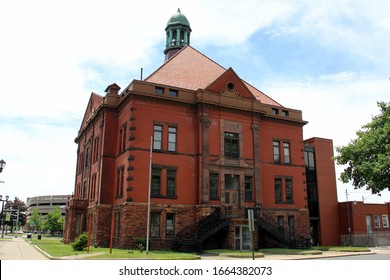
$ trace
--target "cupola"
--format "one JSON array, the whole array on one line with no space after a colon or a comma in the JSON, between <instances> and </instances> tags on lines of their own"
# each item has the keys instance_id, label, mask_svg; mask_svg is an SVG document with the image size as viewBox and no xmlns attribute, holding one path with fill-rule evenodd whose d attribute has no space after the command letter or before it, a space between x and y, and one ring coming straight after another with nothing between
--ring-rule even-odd
<instances>
[{"instance_id":1,"label":"cupola","mask_svg":"<svg viewBox=\"0 0 390 280\"><path fill-rule=\"evenodd\" d=\"M191 31L190 24L186 16L181 13L179 8L176 13L170 18L165 29L166 33L166 47L164 51L165 57L165 61L169 60L172 56L185 46L190 44L190 35Z\"/></svg>"}]
</instances>

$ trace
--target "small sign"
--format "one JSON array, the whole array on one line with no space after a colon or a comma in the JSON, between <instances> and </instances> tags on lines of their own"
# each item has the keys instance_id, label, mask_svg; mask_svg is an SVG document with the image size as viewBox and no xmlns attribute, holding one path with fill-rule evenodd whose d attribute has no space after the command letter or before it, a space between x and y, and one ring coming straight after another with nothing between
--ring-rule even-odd
<instances>
[{"instance_id":1,"label":"small sign","mask_svg":"<svg viewBox=\"0 0 390 280\"><path fill-rule=\"evenodd\" d=\"M254 214L253 209L248 209L248 217L249 231L252 232L255 230L254 225Z\"/></svg>"}]
</instances>

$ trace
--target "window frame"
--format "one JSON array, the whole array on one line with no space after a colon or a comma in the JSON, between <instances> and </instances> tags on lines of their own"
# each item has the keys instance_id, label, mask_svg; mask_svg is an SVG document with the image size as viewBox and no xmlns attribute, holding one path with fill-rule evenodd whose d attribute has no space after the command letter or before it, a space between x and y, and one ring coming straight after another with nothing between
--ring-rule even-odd
<instances>
[{"instance_id":1,"label":"window frame","mask_svg":"<svg viewBox=\"0 0 390 280\"><path fill-rule=\"evenodd\" d=\"M383 214L381 215L382 217L382 222L383 228L389 228L389 219L387 214Z\"/></svg>"},{"instance_id":2,"label":"window frame","mask_svg":"<svg viewBox=\"0 0 390 280\"><path fill-rule=\"evenodd\" d=\"M281 159L280 146L280 141L274 140L273 140L273 162L276 163L281 163Z\"/></svg>"},{"instance_id":3,"label":"window frame","mask_svg":"<svg viewBox=\"0 0 390 280\"><path fill-rule=\"evenodd\" d=\"M167 169L166 176L166 197L176 197L176 180L177 174L176 169ZM169 184L173 182L173 185ZM160 188L161 190L161 187Z\"/></svg>"},{"instance_id":4,"label":"window frame","mask_svg":"<svg viewBox=\"0 0 390 280\"><path fill-rule=\"evenodd\" d=\"M166 225L165 232L166 238L172 238L172 240L175 236L175 223L176 217L175 213L166 213ZM172 221L172 225L170 225L169 226L168 221Z\"/></svg>"},{"instance_id":5,"label":"window frame","mask_svg":"<svg viewBox=\"0 0 390 280\"><path fill-rule=\"evenodd\" d=\"M224 156L235 158L239 158L240 156L240 148L239 133L237 133L225 131L224 134Z\"/></svg>"},{"instance_id":6,"label":"window frame","mask_svg":"<svg viewBox=\"0 0 390 280\"><path fill-rule=\"evenodd\" d=\"M284 162L282 163L287 164L291 164L291 147L290 142L283 142L283 156Z\"/></svg>"},{"instance_id":7,"label":"window frame","mask_svg":"<svg viewBox=\"0 0 390 280\"><path fill-rule=\"evenodd\" d=\"M152 171L151 186L151 196L158 197L162 196L161 195L161 181L162 169L160 168L152 167ZM158 183L154 180L157 180L158 178ZM157 192L158 190L158 194Z\"/></svg>"},{"instance_id":8,"label":"window frame","mask_svg":"<svg viewBox=\"0 0 390 280\"><path fill-rule=\"evenodd\" d=\"M282 178L276 177L278 178L274 178L274 182L275 198L275 202L278 203L283 203L283 190L282 192L283 186L283 182Z\"/></svg>"},{"instance_id":9,"label":"window frame","mask_svg":"<svg viewBox=\"0 0 390 280\"><path fill-rule=\"evenodd\" d=\"M151 213L150 222L150 237L153 238L160 238L161 234L161 213L153 212ZM158 223L155 223L156 222Z\"/></svg>"},{"instance_id":10,"label":"window frame","mask_svg":"<svg viewBox=\"0 0 390 280\"><path fill-rule=\"evenodd\" d=\"M168 126L168 143L167 150L170 152L177 152L177 130L178 130L176 126ZM174 141L171 141L171 136L174 137ZM171 145L173 145L173 149L171 149ZM173 130L175 131L172 131Z\"/></svg>"},{"instance_id":11,"label":"window frame","mask_svg":"<svg viewBox=\"0 0 390 280\"><path fill-rule=\"evenodd\" d=\"M219 197L219 191L218 193L219 185L219 174L214 172L211 172L209 175L209 186L210 190L209 191L209 195L210 199L218 199ZM217 180L212 180L215 179ZM215 181L215 185L214 183ZM215 196L214 194L215 192Z\"/></svg>"},{"instance_id":12,"label":"window frame","mask_svg":"<svg viewBox=\"0 0 390 280\"><path fill-rule=\"evenodd\" d=\"M380 219L380 215L378 214L374 214L374 227L377 229L381 227Z\"/></svg>"},{"instance_id":13,"label":"window frame","mask_svg":"<svg viewBox=\"0 0 390 280\"><path fill-rule=\"evenodd\" d=\"M253 201L253 176L246 176L244 177L245 191L245 201Z\"/></svg>"},{"instance_id":14,"label":"window frame","mask_svg":"<svg viewBox=\"0 0 390 280\"><path fill-rule=\"evenodd\" d=\"M163 150L163 125L159 124L154 124L153 127L153 150L159 151ZM156 129L158 128L162 129L160 130ZM159 133L159 137L157 137L158 135ZM159 143L159 148L158 146Z\"/></svg>"}]
</instances>

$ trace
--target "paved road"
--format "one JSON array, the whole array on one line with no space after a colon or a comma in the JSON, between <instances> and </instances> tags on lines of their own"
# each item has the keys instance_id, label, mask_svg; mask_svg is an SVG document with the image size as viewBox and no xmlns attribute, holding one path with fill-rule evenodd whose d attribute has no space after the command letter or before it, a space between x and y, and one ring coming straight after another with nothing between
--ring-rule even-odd
<instances>
[{"instance_id":1,"label":"paved road","mask_svg":"<svg viewBox=\"0 0 390 280\"><path fill-rule=\"evenodd\" d=\"M4 239L0 240L0 260L47 260L48 258L34 247L27 242L23 240L24 239L20 237L18 238Z\"/></svg>"}]
</instances>

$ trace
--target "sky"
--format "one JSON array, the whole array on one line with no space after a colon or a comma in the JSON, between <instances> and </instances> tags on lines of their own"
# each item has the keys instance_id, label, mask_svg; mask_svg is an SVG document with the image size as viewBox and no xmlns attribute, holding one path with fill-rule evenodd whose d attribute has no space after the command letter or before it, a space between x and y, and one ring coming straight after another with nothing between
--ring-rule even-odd
<instances>
[{"instance_id":1,"label":"sky","mask_svg":"<svg viewBox=\"0 0 390 280\"><path fill-rule=\"evenodd\" d=\"M77 145L75 141L91 92L103 94L108 84L116 83L123 89L134 79L139 79L141 67L145 78L163 63L164 57L166 23L179 7L191 24L191 46L226 68L232 67L239 76L286 107L302 110L304 119L309 122L304 128L304 138L319 137L333 139L334 147L347 145L356 136L355 132L379 113L377 101L390 101L390 2L385 0L321 1L295 0L214 0L185 1L173 0L158 1L146 0L136 2L123 0L91 1L18 0L0 2L0 158L8 162L0 177L0 195L20 198L26 202L27 197L55 194L71 194L74 189ZM390 191L384 191L380 197L365 190L354 190L352 186L337 181L338 201L345 201L348 190L348 199L376 203L390 200ZM343 166L336 166L336 177L343 170Z\"/></svg>"}]
</instances>

